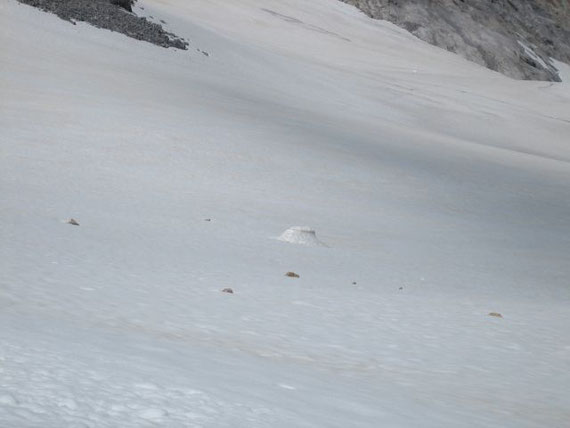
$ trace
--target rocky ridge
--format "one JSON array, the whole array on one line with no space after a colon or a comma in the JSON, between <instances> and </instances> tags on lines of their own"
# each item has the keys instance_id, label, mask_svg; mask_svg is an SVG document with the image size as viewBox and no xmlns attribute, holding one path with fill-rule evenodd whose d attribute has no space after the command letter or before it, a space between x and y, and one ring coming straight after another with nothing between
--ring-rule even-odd
<instances>
[{"instance_id":1,"label":"rocky ridge","mask_svg":"<svg viewBox=\"0 0 570 428\"><path fill-rule=\"evenodd\" d=\"M570 64L570 5L568 0L340 0L357 7L373 18L388 20L405 29L424 41L460 55L467 59L516 79L532 80L561 81L551 58Z\"/></svg>"}]
</instances>

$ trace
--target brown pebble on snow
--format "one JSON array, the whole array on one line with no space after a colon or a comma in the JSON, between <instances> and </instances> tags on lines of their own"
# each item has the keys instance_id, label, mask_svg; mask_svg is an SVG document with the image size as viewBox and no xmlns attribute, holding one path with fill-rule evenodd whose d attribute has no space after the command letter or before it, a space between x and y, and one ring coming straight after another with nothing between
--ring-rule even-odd
<instances>
[{"instance_id":1,"label":"brown pebble on snow","mask_svg":"<svg viewBox=\"0 0 570 428\"><path fill-rule=\"evenodd\" d=\"M72 218L68 220L67 223L75 226L79 226L79 222Z\"/></svg>"},{"instance_id":2,"label":"brown pebble on snow","mask_svg":"<svg viewBox=\"0 0 570 428\"><path fill-rule=\"evenodd\" d=\"M225 288L221 290L223 293L234 294L234 292L232 288Z\"/></svg>"},{"instance_id":3,"label":"brown pebble on snow","mask_svg":"<svg viewBox=\"0 0 570 428\"><path fill-rule=\"evenodd\" d=\"M491 312L490 311L489 316L500 318L503 318L502 314L501 314L497 312Z\"/></svg>"},{"instance_id":4,"label":"brown pebble on snow","mask_svg":"<svg viewBox=\"0 0 570 428\"><path fill-rule=\"evenodd\" d=\"M299 278L300 276L294 272L287 272L285 275L285 276L293 278Z\"/></svg>"}]
</instances>

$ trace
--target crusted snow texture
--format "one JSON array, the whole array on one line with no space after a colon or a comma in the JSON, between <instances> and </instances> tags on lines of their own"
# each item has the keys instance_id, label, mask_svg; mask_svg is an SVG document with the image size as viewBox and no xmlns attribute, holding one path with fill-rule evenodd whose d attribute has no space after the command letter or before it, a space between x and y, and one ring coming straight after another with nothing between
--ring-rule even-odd
<instances>
[{"instance_id":1,"label":"crusted snow texture","mask_svg":"<svg viewBox=\"0 0 570 428\"><path fill-rule=\"evenodd\" d=\"M121 33L138 40L142 40L166 48L171 47L186 50L188 46L187 42L171 33L165 31L159 24L153 23L144 18L129 12L134 1L126 0L18 0L22 3L30 5L55 14L61 18L72 22L77 21L83 21L98 27Z\"/></svg>"},{"instance_id":2,"label":"crusted snow texture","mask_svg":"<svg viewBox=\"0 0 570 428\"><path fill-rule=\"evenodd\" d=\"M550 57L570 64L570 6L567 0L352 0L341 0L359 8L371 17L390 21L407 30L424 41L460 55L467 59L516 79L533 80L560 81L556 68L551 64ZM518 42L530 47L536 55L529 54ZM537 60L537 56L546 63L546 67Z\"/></svg>"}]
</instances>

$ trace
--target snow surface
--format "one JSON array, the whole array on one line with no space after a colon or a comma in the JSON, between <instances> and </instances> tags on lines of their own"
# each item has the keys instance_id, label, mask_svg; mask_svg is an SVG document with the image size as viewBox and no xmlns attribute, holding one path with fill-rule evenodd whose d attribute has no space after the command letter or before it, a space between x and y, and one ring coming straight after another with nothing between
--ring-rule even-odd
<instances>
[{"instance_id":1,"label":"snow surface","mask_svg":"<svg viewBox=\"0 0 570 428\"><path fill-rule=\"evenodd\" d=\"M486 427L564 427L570 418L570 85L514 81L419 41L391 24L370 20L356 10L335 0L145 0L138 11L166 21L166 28L192 42L192 53L160 48L80 23L73 25L12 0L0 2L0 411L0 427ZM287 245L273 238L294 224L311 224L330 248ZM301 274L294 282L283 274L288 270ZM74 217L81 226L65 224Z\"/></svg>"},{"instance_id":2,"label":"snow surface","mask_svg":"<svg viewBox=\"0 0 570 428\"><path fill-rule=\"evenodd\" d=\"M557 70L560 78L563 82L570 83L570 65L564 63L551 58L551 61Z\"/></svg>"},{"instance_id":3,"label":"snow surface","mask_svg":"<svg viewBox=\"0 0 570 428\"><path fill-rule=\"evenodd\" d=\"M310 246L327 246L317 238L315 230L309 227L305 226L295 226L288 229L281 234L277 239L281 241L293 244L303 245Z\"/></svg>"}]
</instances>

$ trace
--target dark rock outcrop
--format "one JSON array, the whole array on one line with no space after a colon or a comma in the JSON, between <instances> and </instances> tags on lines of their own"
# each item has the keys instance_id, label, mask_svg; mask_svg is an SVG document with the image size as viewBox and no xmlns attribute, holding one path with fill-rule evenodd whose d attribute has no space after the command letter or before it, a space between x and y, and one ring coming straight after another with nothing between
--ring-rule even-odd
<instances>
[{"instance_id":1,"label":"dark rock outcrop","mask_svg":"<svg viewBox=\"0 0 570 428\"><path fill-rule=\"evenodd\" d=\"M424 41L456 53L467 59L517 79L559 81L557 70L551 63L550 57L570 64L570 3L566 0L341 0L347 3L354 5L373 18L388 20L405 29Z\"/></svg>"},{"instance_id":2,"label":"dark rock outcrop","mask_svg":"<svg viewBox=\"0 0 570 428\"><path fill-rule=\"evenodd\" d=\"M144 41L167 48L172 47L186 50L188 46L187 42L171 33L167 32L158 24L151 22L144 18L131 13L134 0L19 0L20 2L55 14L61 18L70 22L83 21L95 26L124 34L132 38Z\"/></svg>"},{"instance_id":3,"label":"dark rock outcrop","mask_svg":"<svg viewBox=\"0 0 570 428\"><path fill-rule=\"evenodd\" d=\"M132 7L136 0L110 0L110 3L118 6L130 12L132 12Z\"/></svg>"}]
</instances>

